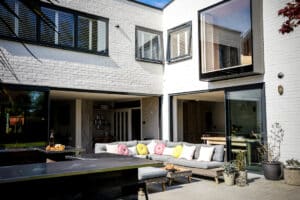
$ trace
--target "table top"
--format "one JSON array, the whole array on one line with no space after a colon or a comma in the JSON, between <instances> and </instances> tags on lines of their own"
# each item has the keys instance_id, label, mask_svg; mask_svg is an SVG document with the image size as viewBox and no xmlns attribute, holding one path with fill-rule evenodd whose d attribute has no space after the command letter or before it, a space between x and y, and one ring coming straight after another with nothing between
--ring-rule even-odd
<instances>
[{"instance_id":1,"label":"table top","mask_svg":"<svg viewBox=\"0 0 300 200\"><path fill-rule=\"evenodd\" d=\"M14 153L30 151L38 151L47 154L58 154L69 153L74 152L72 153L81 152L85 152L85 149L81 148L72 147L67 145L63 151L46 151L45 147L36 147L20 148L16 148L0 149L0 153Z\"/></svg>"},{"instance_id":2,"label":"table top","mask_svg":"<svg viewBox=\"0 0 300 200\"><path fill-rule=\"evenodd\" d=\"M127 156L115 155L117 154L100 153L102 154L86 154L81 156L81 158L75 160L55 162L51 163L43 163L27 164L8 166L4 166L0 167L0 184L5 183L23 181L37 180L50 178L71 176L75 175L79 175L108 172L131 169L135 169L140 167L151 166L159 166L162 164L161 162Z\"/></svg>"}]
</instances>

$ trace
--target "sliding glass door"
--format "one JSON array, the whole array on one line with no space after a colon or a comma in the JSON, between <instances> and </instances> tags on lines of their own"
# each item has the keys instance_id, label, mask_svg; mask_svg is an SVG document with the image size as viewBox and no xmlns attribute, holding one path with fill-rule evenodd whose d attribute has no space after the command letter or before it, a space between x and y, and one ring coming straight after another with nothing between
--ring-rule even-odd
<instances>
[{"instance_id":1,"label":"sliding glass door","mask_svg":"<svg viewBox=\"0 0 300 200\"><path fill-rule=\"evenodd\" d=\"M258 85L255 87L250 87L235 89L231 89L226 91L226 105L227 115L226 113L227 123L226 134L227 138L228 150L227 155L229 159L234 160L236 157L237 153L241 152L244 153L247 166L254 166L259 164L257 149L257 145L263 141L265 133L265 119L264 102L263 85Z\"/></svg>"}]
</instances>

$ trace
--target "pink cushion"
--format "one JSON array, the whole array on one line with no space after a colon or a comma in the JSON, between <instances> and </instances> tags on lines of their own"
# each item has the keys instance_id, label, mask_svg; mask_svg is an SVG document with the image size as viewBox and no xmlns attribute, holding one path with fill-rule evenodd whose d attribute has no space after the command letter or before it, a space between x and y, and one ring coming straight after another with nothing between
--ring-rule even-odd
<instances>
[{"instance_id":1,"label":"pink cushion","mask_svg":"<svg viewBox=\"0 0 300 200\"><path fill-rule=\"evenodd\" d=\"M129 151L127 146L124 144L119 144L118 147L118 154L123 155L129 155Z\"/></svg>"},{"instance_id":2,"label":"pink cushion","mask_svg":"<svg viewBox=\"0 0 300 200\"><path fill-rule=\"evenodd\" d=\"M160 143L156 144L156 145L154 150L155 154L162 155L165 148L165 144L163 143Z\"/></svg>"}]
</instances>

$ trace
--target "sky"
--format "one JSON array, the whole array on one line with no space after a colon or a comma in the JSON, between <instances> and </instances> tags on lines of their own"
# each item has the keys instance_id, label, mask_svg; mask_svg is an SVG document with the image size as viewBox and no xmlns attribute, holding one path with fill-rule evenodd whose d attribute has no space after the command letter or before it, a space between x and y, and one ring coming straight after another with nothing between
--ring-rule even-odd
<instances>
[{"instance_id":1,"label":"sky","mask_svg":"<svg viewBox=\"0 0 300 200\"><path fill-rule=\"evenodd\" d=\"M151 5L152 6L160 8L163 8L166 4L170 2L172 0L136 0L136 1Z\"/></svg>"}]
</instances>

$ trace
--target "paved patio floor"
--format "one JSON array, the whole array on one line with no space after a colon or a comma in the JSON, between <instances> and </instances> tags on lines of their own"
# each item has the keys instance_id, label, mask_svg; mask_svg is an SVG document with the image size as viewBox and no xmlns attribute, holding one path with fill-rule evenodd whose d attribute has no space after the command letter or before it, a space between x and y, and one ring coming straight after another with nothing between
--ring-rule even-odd
<instances>
[{"instance_id":1,"label":"paved patio floor","mask_svg":"<svg viewBox=\"0 0 300 200\"><path fill-rule=\"evenodd\" d=\"M216 184L213 179L209 179L201 177L193 178L191 183L188 183L186 179L178 179L172 186L168 186L166 191L162 192L160 185L150 185L148 189L149 189L149 196L150 200L194 200L192 199L199 200L249 200L300 200L300 186L293 186L285 184L283 180L277 181L272 181L266 180L262 175L250 173L249 172L248 177L249 182L247 186L243 187L235 186L228 186L221 180L220 184Z\"/></svg>"}]
</instances>

